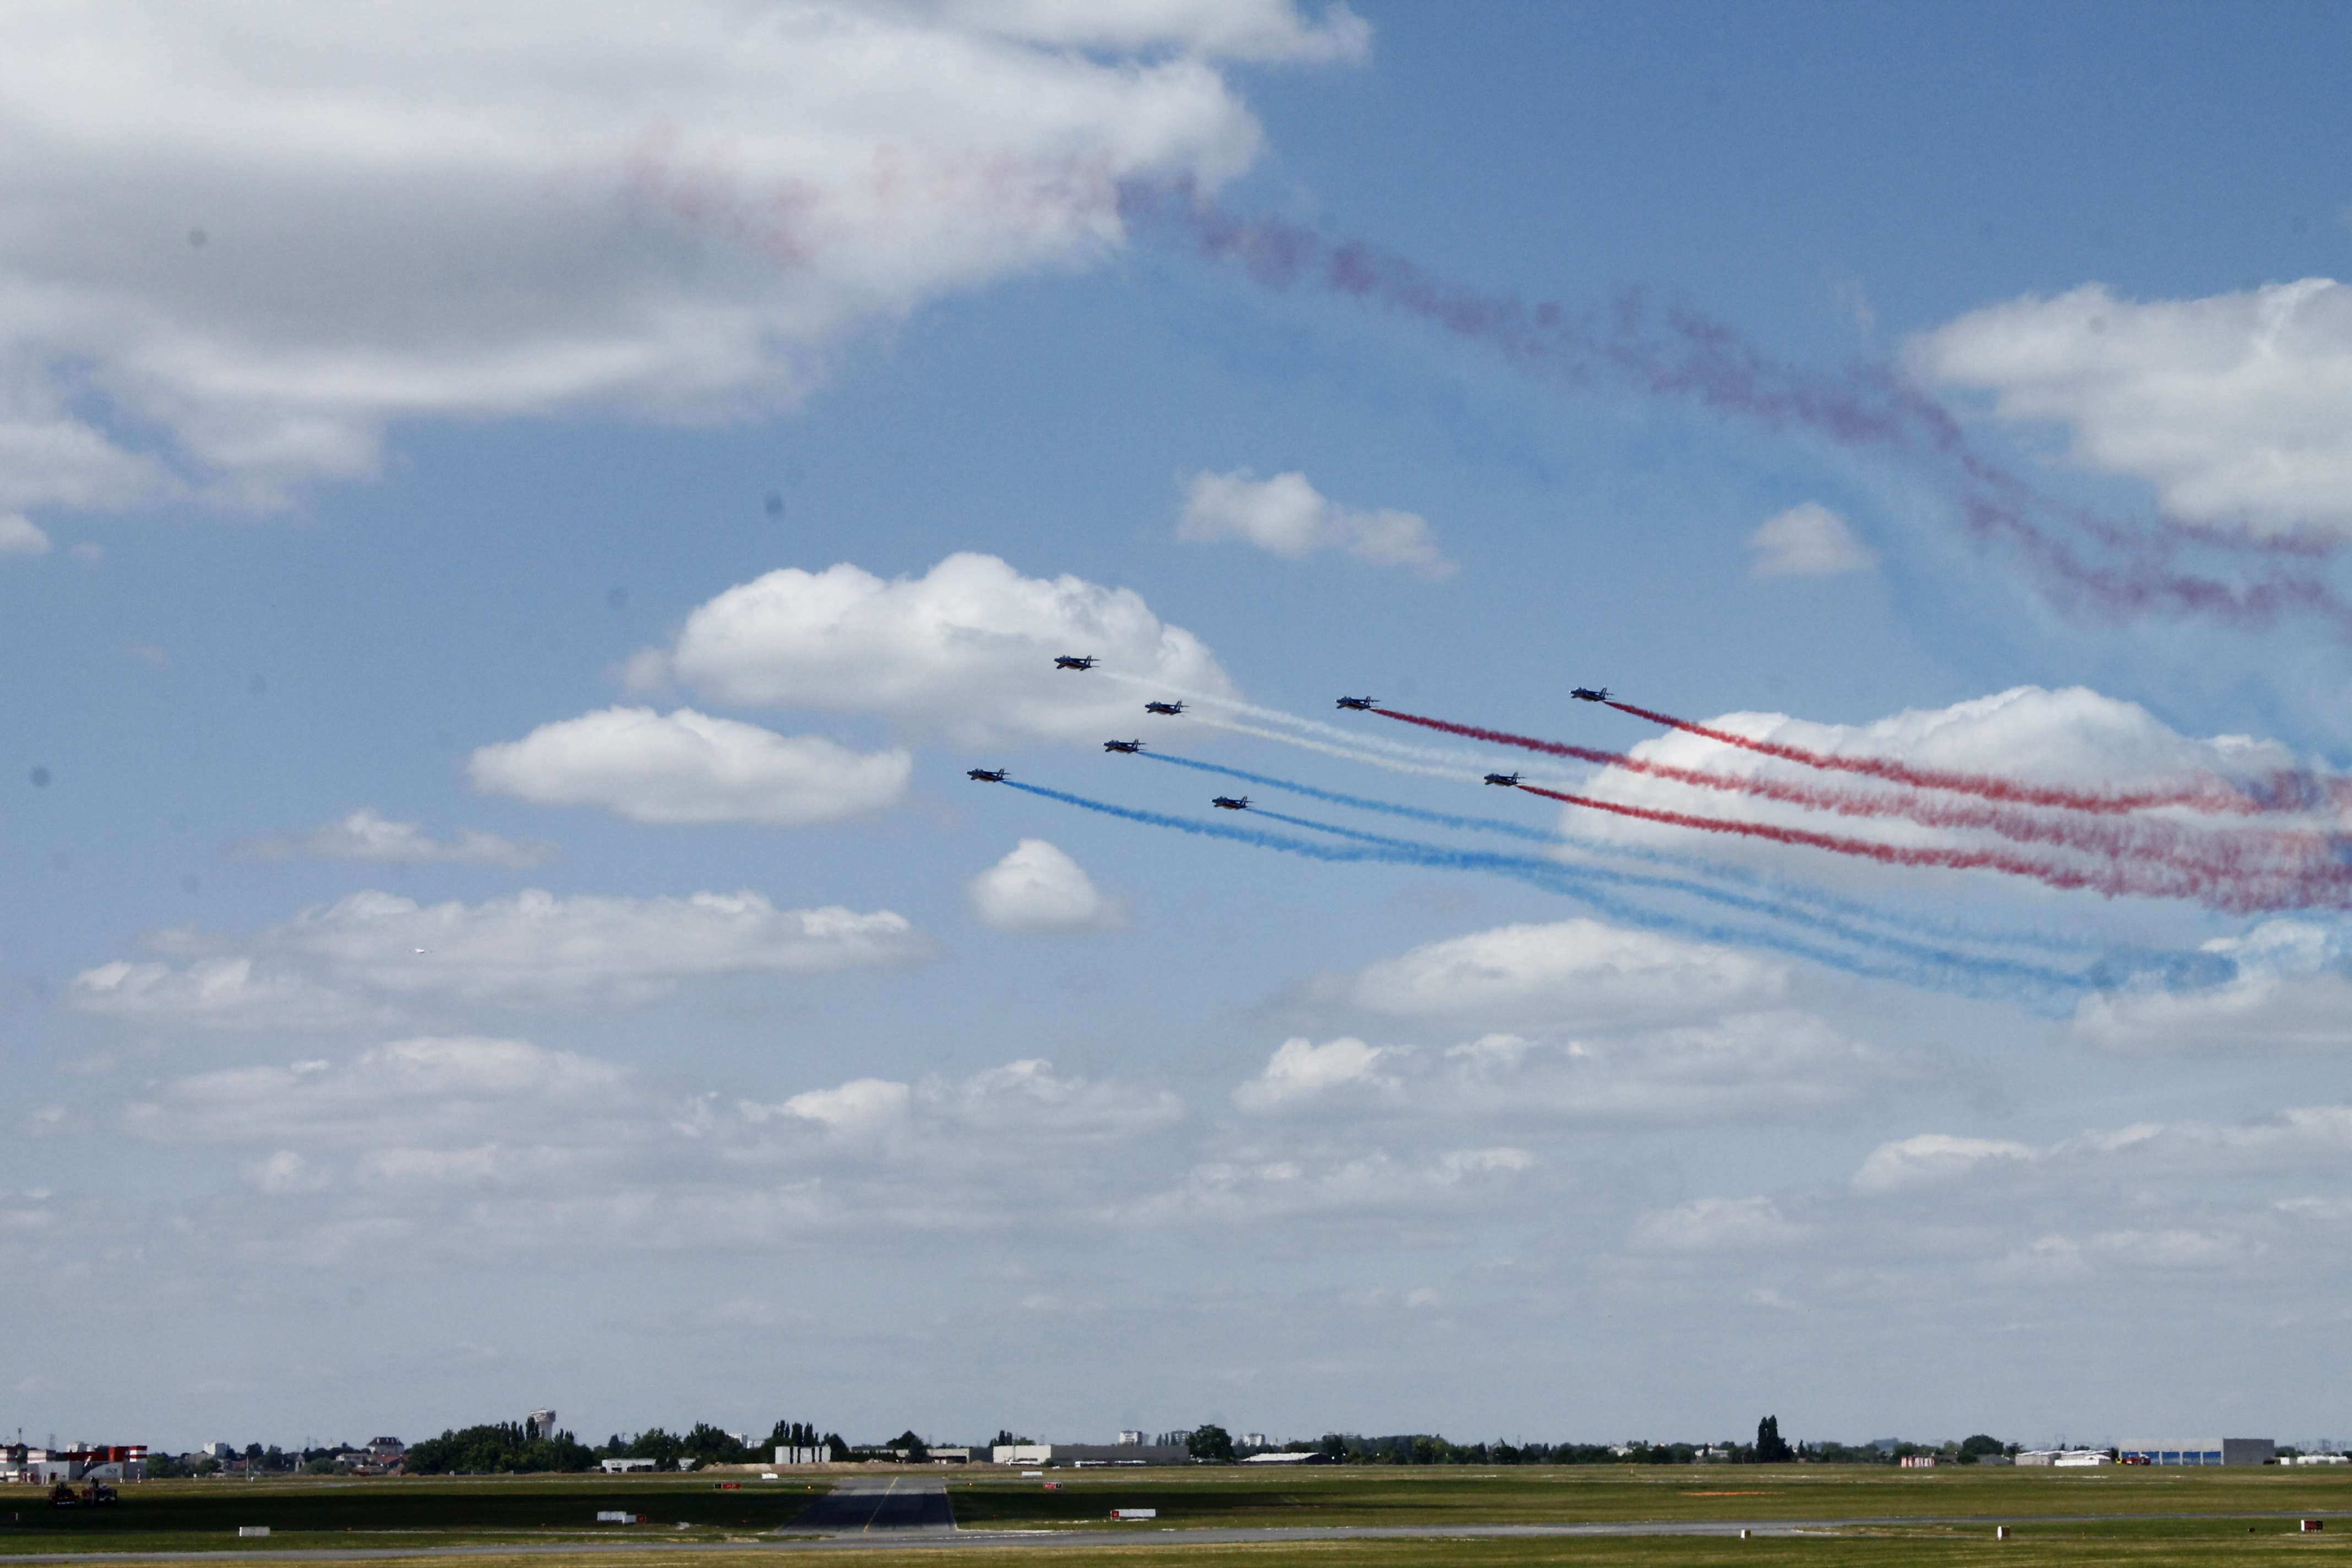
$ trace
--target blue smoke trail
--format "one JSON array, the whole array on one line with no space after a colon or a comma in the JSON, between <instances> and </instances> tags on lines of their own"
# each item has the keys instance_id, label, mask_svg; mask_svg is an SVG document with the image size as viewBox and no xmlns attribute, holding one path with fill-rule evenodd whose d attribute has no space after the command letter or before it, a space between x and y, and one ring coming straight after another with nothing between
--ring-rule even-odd
<instances>
[{"instance_id":1,"label":"blue smoke trail","mask_svg":"<svg viewBox=\"0 0 2352 1568\"><path fill-rule=\"evenodd\" d=\"M2078 990L2085 984L2082 979L2044 966L1926 946L1883 933L1856 930L1831 918L1789 910L1766 900L1752 899L1681 879L1584 867L1571 868L1550 860L1499 856L1487 858L1489 868L1583 899L1586 895L1573 885L1580 880L1594 880L1614 886L1685 894L1716 901L1750 912L1808 925L1830 934L1904 956L1932 972L1956 972L1979 979L2004 979ZM1263 816L1293 826L1362 842L1412 850L1441 848L1265 810Z\"/></svg>"},{"instance_id":2,"label":"blue smoke trail","mask_svg":"<svg viewBox=\"0 0 2352 1568\"><path fill-rule=\"evenodd\" d=\"M1742 930L1665 914L1607 896L1586 883L1627 880L1625 874L1563 867L1549 861L1381 838L1268 813L1279 820L1364 841L1354 845L1338 845L1224 823L1181 817L1114 805L1008 778L1010 787L1121 819L1329 862L1407 864L1443 869L1483 870L1525 881L1576 900L1617 920L1718 944L1759 946L1858 976L1931 984L1960 973L1986 979L2003 978L2070 991L2083 987L2079 978L2035 966L1953 955L1922 963L1879 963L1777 932Z\"/></svg>"},{"instance_id":3,"label":"blue smoke trail","mask_svg":"<svg viewBox=\"0 0 2352 1568\"><path fill-rule=\"evenodd\" d=\"M1877 933L1855 931L1828 916L1805 915L1787 906L1804 902L1850 921L1892 927L1938 938L1977 941L1994 945L2030 945L2042 951L2063 946L2084 952L2093 944L2033 933L2000 933L1971 930L1953 921L1918 921L1816 889L1757 877L1741 869L1646 847L1577 838L1509 820L1443 812L1348 794L1171 753L1148 752L1135 753L1150 760L1225 776L1267 788L1281 789L1347 807L1398 816L1462 831L1481 832L1688 870L1757 890L1756 895L1745 898L1697 884L1660 881L1649 883L1744 909L1761 909L1860 941L1879 942ZM1590 867L1595 876L1618 875Z\"/></svg>"}]
</instances>

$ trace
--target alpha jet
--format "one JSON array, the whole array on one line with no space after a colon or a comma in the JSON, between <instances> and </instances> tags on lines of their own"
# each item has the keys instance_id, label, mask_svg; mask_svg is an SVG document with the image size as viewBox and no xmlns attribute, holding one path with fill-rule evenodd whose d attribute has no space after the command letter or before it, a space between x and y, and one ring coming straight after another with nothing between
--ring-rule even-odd
<instances>
[{"instance_id":1,"label":"alpha jet","mask_svg":"<svg viewBox=\"0 0 2352 1568\"><path fill-rule=\"evenodd\" d=\"M1097 661L1096 656L1056 656L1055 662L1056 668L1061 669L1082 670L1090 669Z\"/></svg>"},{"instance_id":2,"label":"alpha jet","mask_svg":"<svg viewBox=\"0 0 2352 1568\"><path fill-rule=\"evenodd\" d=\"M1144 749L1144 743L1139 740L1118 741L1106 741L1103 744L1105 752L1134 754Z\"/></svg>"},{"instance_id":3,"label":"alpha jet","mask_svg":"<svg viewBox=\"0 0 2352 1568\"><path fill-rule=\"evenodd\" d=\"M1520 783L1520 774L1516 772L1510 773L1488 773L1484 777L1485 784L1509 787L1515 787Z\"/></svg>"},{"instance_id":4,"label":"alpha jet","mask_svg":"<svg viewBox=\"0 0 2352 1568\"><path fill-rule=\"evenodd\" d=\"M1344 696L1337 700L1337 707L1343 710L1369 710L1377 706L1376 699L1370 697L1356 698Z\"/></svg>"},{"instance_id":5,"label":"alpha jet","mask_svg":"<svg viewBox=\"0 0 2352 1568\"><path fill-rule=\"evenodd\" d=\"M990 770L975 768L968 771L968 778L972 781L982 782L1002 783L1006 781L1008 774L1005 769Z\"/></svg>"},{"instance_id":6,"label":"alpha jet","mask_svg":"<svg viewBox=\"0 0 2352 1568\"><path fill-rule=\"evenodd\" d=\"M1597 689L1580 687L1572 689L1570 695L1572 699L1596 702L1607 702L1610 699L1610 689L1605 687Z\"/></svg>"},{"instance_id":7,"label":"alpha jet","mask_svg":"<svg viewBox=\"0 0 2352 1568\"><path fill-rule=\"evenodd\" d=\"M1220 795L1213 798L1212 804L1213 807L1236 810L1243 810L1248 808L1250 802L1246 795L1238 798Z\"/></svg>"},{"instance_id":8,"label":"alpha jet","mask_svg":"<svg viewBox=\"0 0 2352 1568\"><path fill-rule=\"evenodd\" d=\"M1185 704L1180 700L1174 702L1149 701L1144 705L1146 712L1166 716L1177 716L1184 711Z\"/></svg>"}]
</instances>

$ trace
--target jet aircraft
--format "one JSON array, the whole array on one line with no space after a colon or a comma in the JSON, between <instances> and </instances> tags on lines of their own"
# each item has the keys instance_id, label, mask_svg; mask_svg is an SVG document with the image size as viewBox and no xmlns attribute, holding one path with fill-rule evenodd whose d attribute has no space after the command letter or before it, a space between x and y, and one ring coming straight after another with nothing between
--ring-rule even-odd
<instances>
[{"instance_id":1,"label":"jet aircraft","mask_svg":"<svg viewBox=\"0 0 2352 1568\"><path fill-rule=\"evenodd\" d=\"M1220 795L1213 798L1212 803L1214 807L1237 810L1246 809L1249 805L1249 799L1246 795L1237 798Z\"/></svg>"},{"instance_id":2,"label":"jet aircraft","mask_svg":"<svg viewBox=\"0 0 2352 1568\"><path fill-rule=\"evenodd\" d=\"M1520 774L1515 772L1509 773L1489 773L1485 775L1484 780L1485 784L1510 787L1517 787L1520 779Z\"/></svg>"},{"instance_id":3,"label":"jet aircraft","mask_svg":"<svg viewBox=\"0 0 2352 1568\"><path fill-rule=\"evenodd\" d=\"M1356 698L1343 696L1337 700L1337 707L1344 710L1369 710L1377 705L1376 700L1370 697Z\"/></svg>"},{"instance_id":4,"label":"jet aircraft","mask_svg":"<svg viewBox=\"0 0 2352 1568\"><path fill-rule=\"evenodd\" d=\"M1120 741L1114 740L1103 742L1105 752L1136 754L1144 748L1144 743L1139 740Z\"/></svg>"},{"instance_id":5,"label":"jet aircraft","mask_svg":"<svg viewBox=\"0 0 2352 1568\"><path fill-rule=\"evenodd\" d=\"M1596 702L1607 702L1610 698L1610 689L1605 687L1597 689L1579 687L1572 689L1570 695L1572 699Z\"/></svg>"},{"instance_id":6,"label":"jet aircraft","mask_svg":"<svg viewBox=\"0 0 2352 1568\"><path fill-rule=\"evenodd\" d=\"M1056 656L1055 662L1057 668L1078 670L1090 669L1097 661L1096 656Z\"/></svg>"},{"instance_id":7,"label":"jet aircraft","mask_svg":"<svg viewBox=\"0 0 2352 1568\"><path fill-rule=\"evenodd\" d=\"M991 770L975 768L968 771L968 778L973 781L1000 783L1007 781L1007 770L1002 769Z\"/></svg>"},{"instance_id":8,"label":"jet aircraft","mask_svg":"<svg viewBox=\"0 0 2352 1568\"><path fill-rule=\"evenodd\" d=\"M1146 712L1168 716L1181 715L1183 711L1186 704L1180 700L1174 702L1149 701L1144 705Z\"/></svg>"}]
</instances>

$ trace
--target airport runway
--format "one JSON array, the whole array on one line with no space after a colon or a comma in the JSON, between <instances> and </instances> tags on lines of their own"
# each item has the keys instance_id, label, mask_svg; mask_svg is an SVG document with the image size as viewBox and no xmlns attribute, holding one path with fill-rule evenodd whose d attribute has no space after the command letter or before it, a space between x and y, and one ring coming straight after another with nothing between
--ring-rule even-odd
<instances>
[{"instance_id":1,"label":"airport runway","mask_svg":"<svg viewBox=\"0 0 2352 1568\"><path fill-rule=\"evenodd\" d=\"M330 1562L596 1553L820 1552L907 1549L1038 1549L1258 1544L1359 1541L1666 1537L1787 1536L1852 1529L1923 1527L1982 1529L2008 1523L2018 1539L2029 1539L2036 1527L2165 1521L2241 1520L2293 1532L2297 1518L2352 1519L2342 1510L2303 1510L2292 1513L2182 1512L2023 1516L1860 1517L1835 1519L1723 1521L1628 1521L1549 1524L1173 1528L1142 1524L1104 1529L1032 1531L959 1530L953 1525L943 1483L906 1479L893 1483L860 1478L842 1484L784 1528L793 1531L828 1530L831 1535L772 1536L758 1542L679 1542L654 1535L582 1542L408 1547L0 1554L0 1568L24 1563Z\"/></svg>"},{"instance_id":2,"label":"airport runway","mask_svg":"<svg viewBox=\"0 0 2352 1568\"><path fill-rule=\"evenodd\" d=\"M893 1478L848 1478L814 1501L782 1527L780 1533L883 1534L902 1539L908 1535L956 1531L945 1481L938 1477L917 1475Z\"/></svg>"}]
</instances>

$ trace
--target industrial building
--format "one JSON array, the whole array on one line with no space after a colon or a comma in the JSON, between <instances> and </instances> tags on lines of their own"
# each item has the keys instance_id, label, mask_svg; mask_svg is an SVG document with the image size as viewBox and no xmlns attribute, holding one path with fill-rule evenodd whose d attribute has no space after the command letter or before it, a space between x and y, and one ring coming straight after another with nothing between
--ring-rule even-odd
<instances>
[{"instance_id":1,"label":"industrial building","mask_svg":"<svg viewBox=\"0 0 2352 1568\"><path fill-rule=\"evenodd\" d=\"M65 1449L24 1445L0 1446L0 1480L48 1486L62 1482L134 1481L146 1479L148 1453L146 1445L82 1445Z\"/></svg>"},{"instance_id":2,"label":"industrial building","mask_svg":"<svg viewBox=\"0 0 2352 1568\"><path fill-rule=\"evenodd\" d=\"M551 1440L558 1434L557 1411L552 1408L541 1408L530 1412L522 1424L526 1441Z\"/></svg>"},{"instance_id":3,"label":"industrial building","mask_svg":"<svg viewBox=\"0 0 2352 1568\"><path fill-rule=\"evenodd\" d=\"M2169 1466L2264 1465L2275 1462L2277 1457L2274 1438L2130 1438L2118 1445L2117 1451L2123 1463Z\"/></svg>"}]
</instances>

